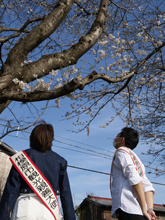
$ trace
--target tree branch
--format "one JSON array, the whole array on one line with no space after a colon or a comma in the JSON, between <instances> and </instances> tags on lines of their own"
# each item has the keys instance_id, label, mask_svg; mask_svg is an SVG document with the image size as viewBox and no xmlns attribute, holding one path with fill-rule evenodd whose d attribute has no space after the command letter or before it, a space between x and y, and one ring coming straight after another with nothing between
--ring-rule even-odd
<instances>
[{"instance_id":1,"label":"tree branch","mask_svg":"<svg viewBox=\"0 0 165 220\"><path fill-rule=\"evenodd\" d=\"M64 96L78 89L82 90L87 85L96 80L101 79L109 83L115 83L123 81L133 76L135 72L133 71L129 74L123 77L115 79L116 78L108 77L106 74L102 73L99 74L95 71L94 71L86 77L79 81L78 80L77 78L72 79L70 82L63 86L59 88L55 88L54 90L48 91L41 91L27 92L7 91L3 91L1 96L0 99L2 101L8 100L12 100L24 102L32 102L42 100L54 99L59 97Z\"/></svg>"},{"instance_id":2,"label":"tree branch","mask_svg":"<svg viewBox=\"0 0 165 220\"><path fill-rule=\"evenodd\" d=\"M28 54L30 52L46 39L49 36L55 31L66 17L69 12L74 1L75 0L60 0L55 6L53 11L37 26L28 34L15 45L10 52L6 61L7 65L9 62L11 66L12 63L19 64L23 61L24 61ZM17 59L14 58L18 57L17 58Z\"/></svg>"},{"instance_id":3,"label":"tree branch","mask_svg":"<svg viewBox=\"0 0 165 220\"><path fill-rule=\"evenodd\" d=\"M10 133L17 131L24 131L35 125L36 125L36 124L40 119L41 117L44 113L47 108L49 102L48 100L45 107L39 116L35 121L35 122L25 127L21 128L17 129L19 128L15 129L17 128L12 128L9 130L4 134L0 137L1 140L3 138Z\"/></svg>"},{"instance_id":4,"label":"tree branch","mask_svg":"<svg viewBox=\"0 0 165 220\"><path fill-rule=\"evenodd\" d=\"M34 22L43 20L45 17L40 17L42 18L36 18L29 20L27 20L25 24L19 29L13 28L5 28L1 26L0 27L0 33L6 31L17 31L17 33L11 35L0 39L0 43L3 43L9 40L10 39L17 37L23 32L28 33L30 33L30 31L24 29L29 25L29 24Z\"/></svg>"},{"instance_id":5,"label":"tree branch","mask_svg":"<svg viewBox=\"0 0 165 220\"><path fill-rule=\"evenodd\" d=\"M7 87L12 84L13 85L12 79L17 78L27 83L32 81L36 79L33 74L35 74L40 78L48 74L49 74L50 70L54 69L54 70L63 68L74 64L78 61L80 57L86 53L97 41L103 32L104 28L104 25L106 21L107 14L108 0L102 0L101 2L99 11L97 16L91 28L87 34L83 37L80 38L79 42L67 50L60 53L55 53L57 54L43 56L41 59L26 66L22 67L21 68L19 64L19 69L17 74L8 74L8 73L0 78L0 89L1 91Z\"/></svg>"}]
</instances>

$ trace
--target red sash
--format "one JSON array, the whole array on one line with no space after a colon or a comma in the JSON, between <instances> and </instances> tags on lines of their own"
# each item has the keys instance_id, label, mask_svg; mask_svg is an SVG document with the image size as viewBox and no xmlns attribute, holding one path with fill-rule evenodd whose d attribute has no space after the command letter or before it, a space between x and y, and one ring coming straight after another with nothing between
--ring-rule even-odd
<instances>
[{"instance_id":1,"label":"red sash","mask_svg":"<svg viewBox=\"0 0 165 220\"><path fill-rule=\"evenodd\" d=\"M22 152L17 153L10 158L10 160L19 173L22 177L27 183L30 187L36 194L38 197L48 209L52 214L54 216L55 220L60 220L62 217L59 210L59 205L58 200L49 182L48 181L37 167L29 157L24 151L20 151Z\"/></svg>"}]
</instances>

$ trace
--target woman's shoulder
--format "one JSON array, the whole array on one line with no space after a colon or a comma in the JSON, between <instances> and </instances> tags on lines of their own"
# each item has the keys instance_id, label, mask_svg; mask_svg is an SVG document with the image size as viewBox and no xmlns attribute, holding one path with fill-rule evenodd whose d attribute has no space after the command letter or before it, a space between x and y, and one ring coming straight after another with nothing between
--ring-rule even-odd
<instances>
[{"instance_id":1,"label":"woman's shoulder","mask_svg":"<svg viewBox=\"0 0 165 220\"><path fill-rule=\"evenodd\" d=\"M64 158L52 150L50 150L49 152L48 150L48 154L53 157L57 157L55 158L59 159L63 161L66 161Z\"/></svg>"},{"instance_id":2,"label":"woman's shoulder","mask_svg":"<svg viewBox=\"0 0 165 220\"><path fill-rule=\"evenodd\" d=\"M29 155L30 154L36 151L34 150L36 149L30 148L26 149L25 148L24 152Z\"/></svg>"},{"instance_id":3,"label":"woman's shoulder","mask_svg":"<svg viewBox=\"0 0 165 220\"><path fill-rule=\"evenodd\" d=\"M31 148L24 150L25 152L28 156L32 156L32 155L34 156L38 154L51 158L53 157L54 158L59 161L63 162L67 162L64 158L52 150L51 150L44 152L39 151L34 148Z\"/></svg>"}]
</instances>

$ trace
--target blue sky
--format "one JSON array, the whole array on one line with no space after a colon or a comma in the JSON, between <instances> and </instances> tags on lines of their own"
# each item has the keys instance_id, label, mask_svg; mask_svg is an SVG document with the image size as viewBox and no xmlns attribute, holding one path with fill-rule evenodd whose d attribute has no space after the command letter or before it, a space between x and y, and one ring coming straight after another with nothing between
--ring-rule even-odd
<instances>
[{"instance_id":1,"label":"blue sky","mask_svg":"<svg viewBox=\"0 0 165 220\"><path fill-rule=\"evenodd\" d=\"M67 111L71 101L67 98L62 101L62 107L60 108L48 109L42 117L47 123L51 123L53 125L55 133L55 140L53 143L53 150L59 154L67 160L69 165L102 172L109 173L112 159L103 155L102 154L107 154L112 156L115 150L112 145L113 139L120 130L126 125L118 118L116 118L115 121L106 128L99 128L99 126L103 125L111 116L112 111L110 107L107 107L103 109L101 114L93 121L90 127L90 134L88 137L86 130L79 133L71 132L77 128L72 125L72 120L62 120L62 115ZM101 174L68 167L68 172L73 199L75 206L79 205L88 194L93 194L94 196L98 196L107 198L111 198L109 187L109 175ZM4 143L5 142L18 151L25 149L29 147L29 133L23 133L19 132L16 138L16 132L10 135L3 138ZM154 198L154 204L165 204L165 200L163 194L161 193L165 190L165 186L153 184L156 191ZM134 150L141 159L145 165L148 165L148 161L152 160L151 156L146 156L141 154L141 152L146 152L149 146L142 145L140 140L139 146ZM153 182L165 183L165 176L158 177L152 174L147 174L148 178ZM96 153L78 148L76 146L94 151L100 152L101 154L96 154ZM23 114L22 110L18 106L16 109L17 114ZM10 113L8 111L4 111L4 113L0 116L4 117ZM151 166L156 168L155 162ZM146 168L146 171L149 171L149 168ZM85 153L76 152L78 151L84 152ZM34 103L37 105L39 103ZM95 156L90 154L95 154Z\"/></svg>"}]
</instances>

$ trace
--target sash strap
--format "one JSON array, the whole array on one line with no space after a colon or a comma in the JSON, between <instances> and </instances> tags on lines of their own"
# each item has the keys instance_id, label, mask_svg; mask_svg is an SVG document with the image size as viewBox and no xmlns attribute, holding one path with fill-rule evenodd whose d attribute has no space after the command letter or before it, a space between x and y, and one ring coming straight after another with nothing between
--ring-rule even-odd
<instances>
[{"instance_id":1,"label":"sash strap","mask_svg":"<svg viewBox=\"0 0 165 220\"><path fill-rule=\"evenodd\" d=\"M140 163L138 159L134 153L129 149L125 147L121 147L117 149L114 154L111 166L110 181L110 188L111 194L112 196L111 186L112 174L113 162L115 158L116 153L118 150L122 150L128 153L130 156L133 162L136 167L136 169L138 172L141 178L142 176L143 178L144 173L143 175L143 171Z\"/></svg>"},{"instance_id":2,"label":"sash strap","mask_svg":"<svg viewBox=\"0 0 165 220\"><path fill-rule=\"evenodd\" d=\"M55 220L60 220L62 217L59 210L59 205L58 200L49 182L48 181L26 153L24 152L26 151L20 151L11 157L10 160L19 173L26 182L30 187L36 194L38 197L48 209L52 214L54 216Z\"/></svg>"}]
</instances>

